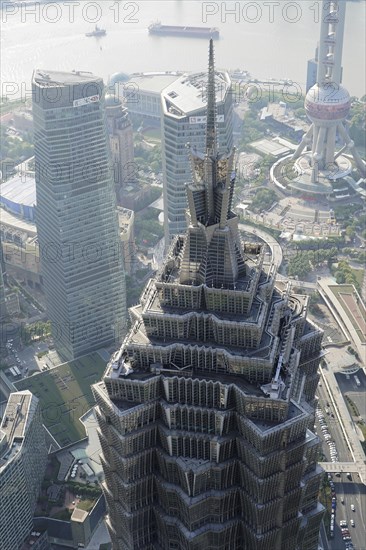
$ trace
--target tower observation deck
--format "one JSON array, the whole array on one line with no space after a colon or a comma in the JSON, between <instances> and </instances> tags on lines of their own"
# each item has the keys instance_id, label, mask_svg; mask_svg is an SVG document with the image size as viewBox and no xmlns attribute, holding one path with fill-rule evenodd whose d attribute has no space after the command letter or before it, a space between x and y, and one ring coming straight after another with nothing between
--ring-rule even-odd
<instances>
[{"instance_id":1,"label":"tower observation deck","mask_svg":"<svg viewBox=\"0 0 366 550\"><path fill-rule=\"evenodd\" d=\"M323 1L318 60L317 82L307 93L305 99L305 110L312 123L293 155L285 163L293 165L296 177L288 179L288 187L303 192L322 195L329 195L333 192L332 182L349 175L352 169L352 158L361 176L366 177L366 167L347 131L345 124L345 120L349 113L351 102L350 96L345 87L341 85L341 66L346 7L346 0ZM337 152L337 138L343 143ZM349 152L348 156L342 154Z\"/></svg>"},{"instance_id":2,"label":"tower observation deck","mask_svg":"<svg viewBox=\"0 0 366 550\"><path fill-rule=\"evenodd\" d=\"M139 305L129 310L133 326L117 353L111 358L102 381L93 386L98 421L105 481L102 486L108 509L107 523L114 550L152 549L283 550L316 550L323 507L316 501L323 470L316 463L320 440L312 432L322 332L307 319L307 297L275 288L275 267L264 265L264 250L260 244L242 242L238 230L238 219L231 208L235 182L234 152L218 153L214 75L214 53L211 39L209 54L206 143L205 154L191 152L192 181L188 186L187 234L175 236L160 272L147 283Z\"/></svg>"}]
</instances>

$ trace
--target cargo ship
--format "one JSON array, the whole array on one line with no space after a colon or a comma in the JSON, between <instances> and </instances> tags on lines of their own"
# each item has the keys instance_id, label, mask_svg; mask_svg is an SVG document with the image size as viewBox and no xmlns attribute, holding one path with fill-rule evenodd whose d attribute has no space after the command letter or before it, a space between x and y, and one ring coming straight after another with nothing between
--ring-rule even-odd
<instances>
[{"instance_id":1,"label":"cargo ship","mask_svg":"<svg viewBox=\"0 0 366 550\"><path fill-rule=\"evenodd\" d=\"M86 35L84 36L91 37L95 36L93 37L105 36L106 34L106 30L101 28L99 28L96 24L94 31L86 33Z\"/></svg>"},{"instance_id":2,"label":"cargo ship","mask_svg":"<svg viewBox=\"0 0 366 550\"><path fill-rule=\"evenodd\" d=\"M210 39L208 38L219 39L219 29L215 27L203 27L183 26L179 26L163 25L159 22L151 24L148 28L149 33L152 34L166 36L179 36L186 37L203 38Z\"/></svg>"}]
</instances>

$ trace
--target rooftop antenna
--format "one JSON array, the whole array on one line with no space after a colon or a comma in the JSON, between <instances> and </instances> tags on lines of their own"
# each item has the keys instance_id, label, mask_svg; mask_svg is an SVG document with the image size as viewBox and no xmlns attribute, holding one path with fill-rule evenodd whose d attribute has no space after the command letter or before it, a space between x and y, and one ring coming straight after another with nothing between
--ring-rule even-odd
<instances>
[{"instance_id":1,"label":"rooftop antenna","mask_svg":"<svg viewBox=\"0 0 366 550\"><path fill-rule=\"evenodd\" d=\"M206 137L206 149L210 156L216 156L217 148L216 123L216 107L215 84L214 52L213 41L211 37L209 44L209 56L208 75L207 98L207 114Z\"/></svg>"}]
</instances>

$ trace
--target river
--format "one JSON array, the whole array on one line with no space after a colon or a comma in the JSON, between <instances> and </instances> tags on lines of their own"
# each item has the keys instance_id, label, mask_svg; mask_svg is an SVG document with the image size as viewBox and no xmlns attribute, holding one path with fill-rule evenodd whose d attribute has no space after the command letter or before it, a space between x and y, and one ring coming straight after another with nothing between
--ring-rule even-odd
<instances>
[{"instance_id":1,"label":"river","mask_svg":"<svg viewBox=\"0 0 366 550\"><path fill-rule=\"evenodd\" d=\"M2 68L2 93L14 98L22 92L28 95L33 68L70 71L74 69L91 71L107 80L115 72L126 72L178 70L196 71L206 69L208 44L204 39L153 36L148 34L147 25L157 20L167 24L217 26L220 30L220 39L215 42L216 67L231 69L245 69L258 79L276 78L293 80L304 87L307 60L313 57L319 34L319 19L322 3L313 0L254 2L205 2L193 0L98 1L81 0L77 2L52 2L2 10L1 56ZM365 49L366 5L364 1L356 2L348 1L343 56L343 82L351 94L360 97L365 93ZM94 28L95 22L107 30L106 36L98 38L84 36Z\"/></svg>"}]
</instances>

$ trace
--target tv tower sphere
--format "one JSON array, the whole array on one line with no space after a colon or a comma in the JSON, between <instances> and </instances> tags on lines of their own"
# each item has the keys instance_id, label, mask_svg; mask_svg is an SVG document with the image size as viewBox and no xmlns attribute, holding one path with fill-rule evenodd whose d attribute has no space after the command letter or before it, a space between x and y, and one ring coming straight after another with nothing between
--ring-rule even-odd
<instances>
[{"instance_id":1,"label":"tv tower sphere","mask_svg":"<svg viewBox=\"0 0 366 550\"><path fill-rule=\"evenodd\" d=\"M332 126L334 122L346 119L349 113L351 105L351 99L349 93L343 86L331 84L323 86L316 83L308 92L305 99L305 109L308 116L311 121L320 123L327 126Z\"/></svg>"}]
</instances>

